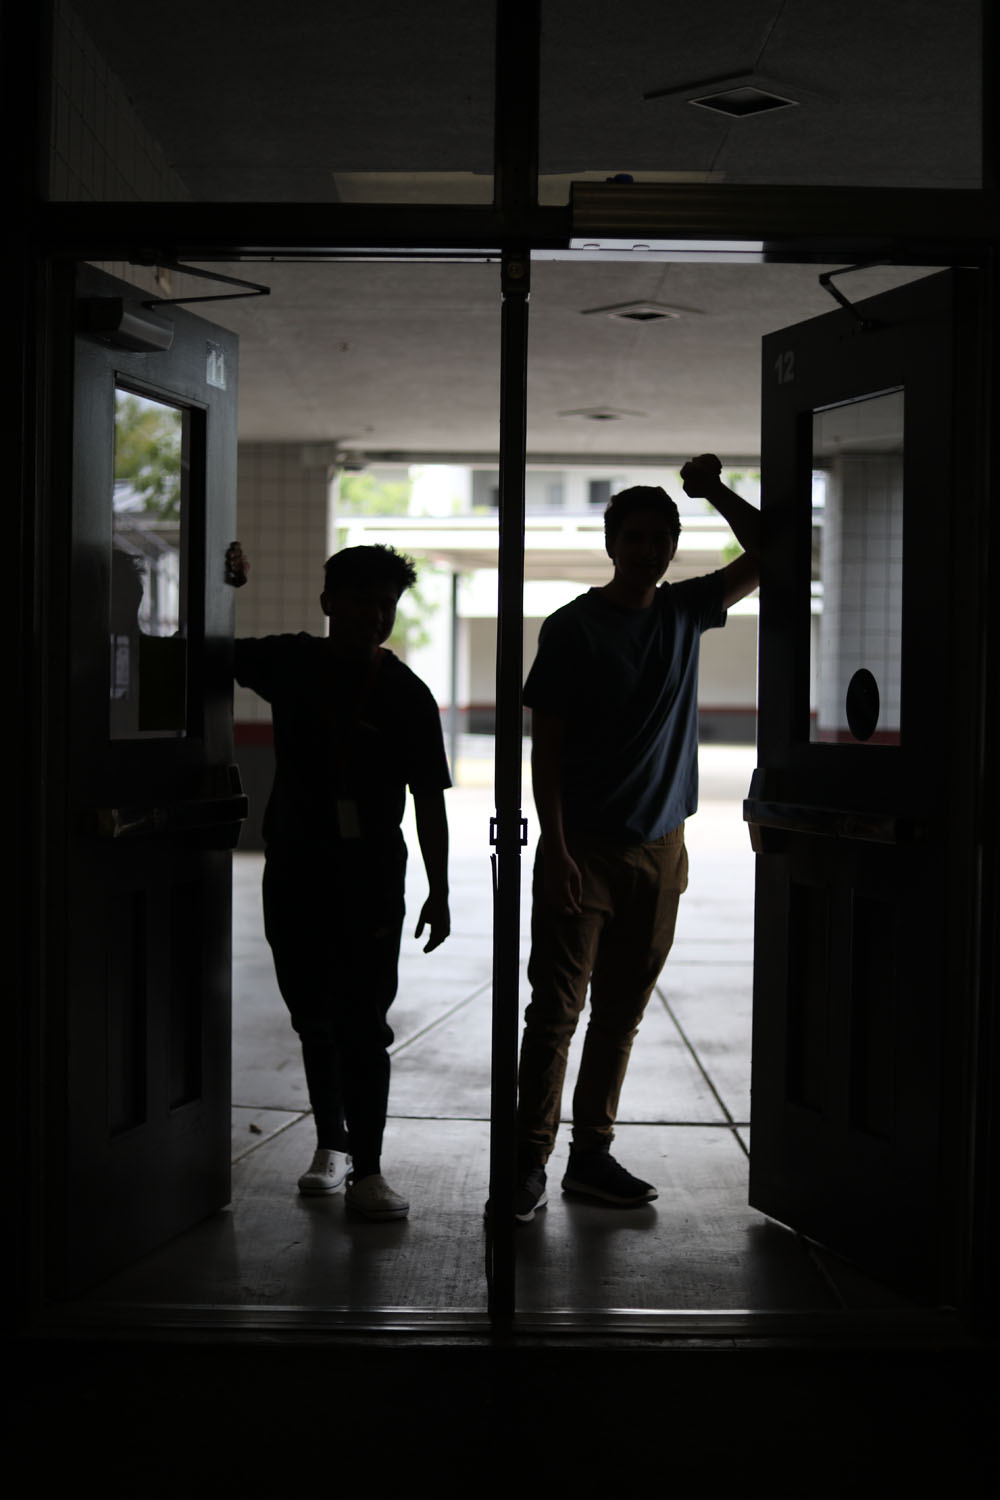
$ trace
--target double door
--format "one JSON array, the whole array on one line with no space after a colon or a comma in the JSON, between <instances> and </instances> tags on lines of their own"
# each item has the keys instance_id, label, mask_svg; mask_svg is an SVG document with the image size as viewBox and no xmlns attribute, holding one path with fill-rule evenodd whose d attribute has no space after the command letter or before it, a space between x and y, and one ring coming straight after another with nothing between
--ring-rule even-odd
<instances>
[{"instance_id":1,"label":"double door","mask_svg":"<svg viewBox=\"0 0 1000 1500\"><path fill-rule=\"evenodd\" d=\"M763 350L764 570L761 593L759 766L745 808L758 857L750 1202L913 1294L937 1301L961 1296L968 1249L974 934L977 788L980 784L982 587L976 494L977 277L950 272L768 337ZM61 1290L92 1283L228 1201L229 856L243 804L231 768L231 595L220 576L225 545L234 533L235 344L229 335L178 309L141 309L134 292L86 270L78 283L66 665L63 1012L50 1037L50 1077L64 1080L65 1111L51 1110L53 1221L64 1218L52 1280ZM510 1048L516 992L516 909L497 907L495 1048ZM499 685L516 711L500 756L520 755L520 589L501 588L500 642L518 640ZM152 436L177 451L171 494L142 498L141 463L125 476L121 453ZM502 1234L491 1248L495 1313L512 1306L514 1241ZM499 844L499 891L519 887L517 821ZM495 1104L495 1141L510 1137L510 1097ZM495 1191L509 1168L504 1151L493 1151ZM524 483L508 466L501 505ZM516 810L500 808L501 835Z\"/></svg>"}]
</instances>

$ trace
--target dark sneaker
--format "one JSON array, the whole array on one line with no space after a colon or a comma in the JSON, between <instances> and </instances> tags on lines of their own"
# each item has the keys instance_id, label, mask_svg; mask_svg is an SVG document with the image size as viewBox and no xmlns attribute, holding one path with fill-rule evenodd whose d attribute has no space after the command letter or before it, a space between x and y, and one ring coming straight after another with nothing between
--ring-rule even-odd
<instances>
[{"instance_id":1,"label":"dark sneaker","mask_svg":"<svg viewBox=\"0 0 1000 1500\"><path fill-rule=\"evenodd\" d=\"M546 1178L544 1167L535 1161L526 1166L518 1168L514 1200L515 1218L518 1222L527 1223L533 1219L536 1210L547 1205ZM484 1216L488 1219L491 1212L491 1199L485 1203Z\"/></svg>"},{"instance_id":2,"label":"dark sneaker","mask_svg":"<svg viewBox=\"0 0 1000 1500\"><path fill-rule=\"evenodd\" d=\"M562 1184L564 1190L585 1195L619 1205L641 1205L658 1197L657 1189L651 1184L632 1175L605 1150L587 1152L571 1152Z\"/></svg>"},{"instance_id":3,"label":"dark sneaker","mask_svg":"<svg viewBox=\"0 0 1000 1500\"><path fill-rule=\"evenodd\" d=\"M536 1210L547 1205L546 1174L543 1165L534 1164L519 1172L515 1192L515 1219L521 1223L529 1223L533 1218Z\"/></svg>"}]
</instances>

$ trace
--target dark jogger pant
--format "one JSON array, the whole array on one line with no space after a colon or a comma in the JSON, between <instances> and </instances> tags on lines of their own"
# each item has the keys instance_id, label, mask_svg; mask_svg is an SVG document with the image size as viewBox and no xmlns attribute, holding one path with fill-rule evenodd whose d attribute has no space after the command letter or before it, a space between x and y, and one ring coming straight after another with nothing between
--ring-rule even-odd
<instances>
[{"instance_id":1,"label":"dark jogger pant","mask_svg":"<svg viewBox=\"0 0 1000 1500\"><path fill-rule=\"evenodd\" d=\"M300 1042L319 1147L351 1151L359 1176L378 1169L387 1108L390 1070L388 1048L394 1038L386 1017L397 990L398 957L404 912L403 900L406 850L401 841L372 850L352 841L345 856L326 852L322 861L309 852L271 845L268 850L263 883L264 931L272 950L278 984Z\"/></svg>"}]
</instances>

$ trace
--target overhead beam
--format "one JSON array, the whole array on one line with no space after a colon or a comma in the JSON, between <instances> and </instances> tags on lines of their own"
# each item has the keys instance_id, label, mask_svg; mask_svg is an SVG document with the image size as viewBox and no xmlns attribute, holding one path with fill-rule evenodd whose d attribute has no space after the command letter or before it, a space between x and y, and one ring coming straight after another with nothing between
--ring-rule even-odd
<instances>
[{"instance_id":1,"label":"overhead beam","mask_svg":"<svg viewBox=\"0 0 1000 1500\"><path fill-rule=\"evenodd\" d=\"M983 242L1000 237L1000 194L970 190L741 186L726 184L574 183L571 198L571 239L579 254L615 256L614 243L632 240L632 246L618 246L618 253L631 258L645 254L666 260L686 257L699 247L706 257L724 255L750 260L819 261L857 251L858 258L886 258L907 263L952 263L965 246L973 259L981 254ZM756 243L756 248L738 250L733 242L744 245Z\"/></svg>"},{"instance_id":2,"label":"overhead beam","mask_svg":"<svg viewBox=\"0 0 1000 1500\"><path fill-rule=\"evenodd\" d=\"M696 244L755 241L762 247L752 258L809 262L854 255L913 264L954 263L957 257L979 258L984 243L1000 239L1000 193L943 190L742 186L723 184L574 184L570 207L527 206L519 193L512 208L453 205L424 206L343 204L37 203L29 209L29 233L42 253L80 258L224 260L381 258L494 260L509 243L574 260L588 253L570 245L630 238L637 244L663 239Z\"/></svg>"}]
</instances>

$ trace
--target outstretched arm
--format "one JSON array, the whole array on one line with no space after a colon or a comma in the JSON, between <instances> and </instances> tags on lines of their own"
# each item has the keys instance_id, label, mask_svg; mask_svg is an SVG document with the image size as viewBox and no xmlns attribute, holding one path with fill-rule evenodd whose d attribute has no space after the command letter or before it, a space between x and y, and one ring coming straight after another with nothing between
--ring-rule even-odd
<instances>
[{"instance_id":1,"label":"outstretched arm","mask_svg":"<svg viewBox=\"0 0 1000 1500\"><path fill-rule=\"evenodd\" d=\"M532 779L534 799L539 819L544 856L545 892L549 904L561 914L578 914L582 909L582 877L566 846L563 824L560 763L564 729L563 721L536 709L532 709Z\"/></svg>"},{"instance_id":2,"label":"outstretched arm","mask_svg":"<svg viewBox=\"0 0 1000 1500\"><path fill-rule=\"evenodd\" d=\"M727 522L744 551L742 555L723 569L723 606L727 608L751 592L760 581L760 512L721 481L721 462L714 455L706 454L690 460L680 471L684 490L689 496L706 498Z\"/></svg>"},{"instance_id":3,"label":"outstretched arm","mask_svg":"<svg viewBox=\"0 0 1000 1500\"><path fill-rule=\"evenodd\" d=\"M426 925L429 929L428 941L423 951L428 954L443 943L450 933L449 889L448 884L448 829L443 790L430 793L413 794L418 840L428 882L429 894L422 908L415 934L419 939Z\"/></svg>"}]
</instances>

